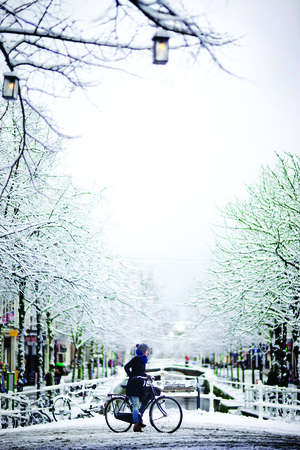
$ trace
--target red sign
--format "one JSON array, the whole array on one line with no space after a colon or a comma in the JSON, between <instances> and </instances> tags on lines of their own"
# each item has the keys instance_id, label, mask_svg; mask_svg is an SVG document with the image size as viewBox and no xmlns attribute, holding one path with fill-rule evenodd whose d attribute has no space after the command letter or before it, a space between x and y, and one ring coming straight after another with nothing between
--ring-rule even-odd
<instances>
[{"instance_id":1,"label":"red sign","mask_svg":"<svg viewBox=\"0 0 300 450\"><path fill-rule=\"evenodd\" d=\"M25 341L28 342L37 342L37 336L25 336Z\"/></svg>"},{"instance_id":2,"label":"red sign","mask_svg":"<svg viewBox=\"0 0 300 450\"><path fill-rule=\"evenodd\" d=\"M11 311L5 315L2 316L2 323L6 324L6 323L14 320L14 311Z\"/></svg>"}]
</instances>

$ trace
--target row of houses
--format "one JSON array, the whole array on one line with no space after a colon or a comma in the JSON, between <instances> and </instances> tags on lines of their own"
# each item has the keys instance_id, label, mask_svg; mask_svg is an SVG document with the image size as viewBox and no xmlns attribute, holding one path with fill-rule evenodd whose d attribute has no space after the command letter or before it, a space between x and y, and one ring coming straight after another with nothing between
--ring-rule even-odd
<instances>
[{"instance_id":1,"label":"row of houses","mask_svg":"<svg viewBox=\"0 0 300 450\"><path fill-rule=\"evenodd\" d=\"M0 372L5 382L7 373L14 372L17 380L18 369L19 334L18 329L18 318L11 309L7 314L2 314L2 320L0 324ZM38 363L38 340L35 319L33 316L27 315L26 319L25 336L25 378L27 385L35 385L37 381ZM54 339L54 362L57 367L64 367L65 373L69 373L72 369L75 358L75 350L73 345L67 336L57 334ZM125 353L120 350L118 354L111 351L95 345L93 350L95 367L95 376L99 376L106 375L110 368L118 364L123 364ZM45 332L43 334L43 375L45 376L49 370L49 343ZM91 351L90 345L85 345L83 357L85 367L87 370Z\"/></svg>"}]
</instances>

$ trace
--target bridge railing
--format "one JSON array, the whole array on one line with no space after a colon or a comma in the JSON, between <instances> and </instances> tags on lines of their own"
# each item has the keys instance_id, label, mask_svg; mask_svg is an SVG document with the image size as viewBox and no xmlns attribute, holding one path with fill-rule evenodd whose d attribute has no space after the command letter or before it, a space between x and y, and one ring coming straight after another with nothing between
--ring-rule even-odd
<instances>
[{"instance_id":1,"label":"bridge railing","mask_svg":"<svg viewBox=\"0 0 300 450\"><path fill-rule=\"evenodd\" d=\"M208 374L198 377L188 376L189 381L184 382L186 389L183 387L179 389L175 395L180 396L180 391L185 392L190 392L199 397L209 400L209 412L213 413L215 410L215 401L218 401L226 406L236 407L237 413L243 412L245 414L251 415L260 419L268 419L300 422L300 390L293 387L288 388L282 387L265 385L259 380L257 384L241 382L237 379L229 380L212 377ZM229 391L224 388L224 394L229 393L233 398L229 400L215 394L215 388L219 389L223 385L234 388ZM165 379L169 373L162 369L154 373L161 375L162 385L168 390L172 384L167 382ZM203 393L200 388L203 384L203 379L207 380L209 384L209 393ZM176 374L173 371L172 378L177 378ZM197 403L198 410L200 407L200 400ZM176 392L176 382L175 388L172 392ZM177 376L182 379L182 374ZM187 386L190 382L190 388Z\"/></svg>"},{"instance_id":2,"label":"bridge railing","mask_svg":"<svg viewBox=\"0 0 300 450\"><path fill-rule=\"evenodd\" d=\"M259 380L257 384L244 383L237 381L227 381L218 379L215 385L220 385L224 384L234 386L239 385L243 388L244 394L239 393L238 397L241 399L243 396L243 406L238 408L244 412L242 413L255 416L261 419L272 419L294 421L300 421L300 390L293 387L282 387L265 385Z\"/></svg>"},{"instance_id":3,"label":"bridge railing","mask_svg":"<svg viewBox=\"0 0 300 450\"><path fill-rule=\"evenodd\" d=\"M245 407L258 412L260 418L290 419L292 421L300 421L300 390L295 388L289 388L263 385L260 380L257 385L245 389Z\"/></svg>"}]
</instances>

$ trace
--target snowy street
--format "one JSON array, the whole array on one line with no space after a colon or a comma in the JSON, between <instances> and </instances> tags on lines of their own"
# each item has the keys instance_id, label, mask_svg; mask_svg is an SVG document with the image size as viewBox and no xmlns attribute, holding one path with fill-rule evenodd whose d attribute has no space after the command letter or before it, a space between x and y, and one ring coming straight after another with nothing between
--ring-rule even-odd
<instances>
[{"instance_id":1,"label":"snowy street","mask_svg":"<svg viewBox=\"0 0 300 450\"><path fill-rule=\"evenodd\" d=\"M266 421L227 414L211 414L207 413L199 414L195 411L184 411L184 418L181 428L173 434L164 434L156 432L146 419L147 426L143 433L133 433L132 429L125 433L114 433L108 429L103 416L90 419L82 419L45 425L0 431L1 450L94 450L110 449L129 450L141 448L146 449L176 449L180 450L191 449L236 449L247 450L253 449L257 450L264 449L299 449L300 433L300 428L299 424L271 421Z\"/></svg>"}]
</instances>

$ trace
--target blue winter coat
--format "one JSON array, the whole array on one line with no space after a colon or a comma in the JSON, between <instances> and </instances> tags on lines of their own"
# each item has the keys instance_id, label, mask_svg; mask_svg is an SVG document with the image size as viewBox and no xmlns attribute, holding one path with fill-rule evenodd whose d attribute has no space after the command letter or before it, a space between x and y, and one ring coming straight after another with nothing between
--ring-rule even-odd
<instances>
[{"instance_id":1,"label":"blue winter coat","mask_svg":"<svg viewBox=\"0 0 300 450\"><path fill-rule=\"evenodd\" d=\"M145 365L139 356L136 356L130 360L124 367L126 372L129 377L126 390L126 395L132 397L130 396L135 396L141 399L142 395L142 389L144 380L140 379L132 379L133 377L140 376L145 376Z\"/></svg>"}]
</instances>

